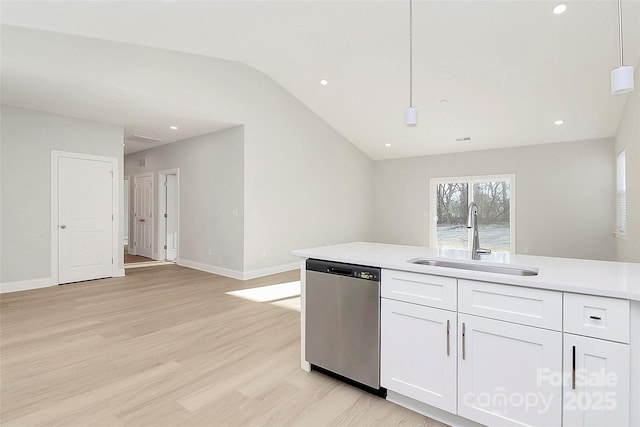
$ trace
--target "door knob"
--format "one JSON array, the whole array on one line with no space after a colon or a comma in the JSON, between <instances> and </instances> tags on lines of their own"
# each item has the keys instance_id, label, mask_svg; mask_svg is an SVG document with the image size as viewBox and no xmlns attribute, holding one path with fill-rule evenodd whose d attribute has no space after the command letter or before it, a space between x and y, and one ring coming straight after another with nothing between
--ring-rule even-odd
<instances>
[{"instance_id":1,"label":"door knob","mask_svg":"<svg viewBox=\"0 0 640 427\"><path fill-rule=\"evenodd\" d=\"M65 224L61 224L63 225L60 225L61 230L62 229L66 229L66 225Z\"/></svg>"}]
</instances>

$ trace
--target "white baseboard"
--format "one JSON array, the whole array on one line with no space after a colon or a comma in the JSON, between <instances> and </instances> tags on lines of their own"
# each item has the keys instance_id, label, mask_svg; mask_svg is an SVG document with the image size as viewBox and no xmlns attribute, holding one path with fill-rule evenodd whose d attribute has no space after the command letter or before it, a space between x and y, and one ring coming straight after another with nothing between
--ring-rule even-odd
<instances>
[{"instance_id":1,"label":"white baseboard","mask_svg":"<svg viewBox=\"0 0 640 427\"><path fill-rule=\"evenodd\" d=\"M240 280L247 280L287 271L298 269L300 264L298 262L248 271L243 271L226 268L184 259L178 259L176 264L183 266L215 274Z\"/></svg>"},{"instance_id":2,"label":"white baseboard","mask_svg":"<svg viewBox=\"0 0 640 427\"><path fill-rule=\"evenodd\" d=\"M253 270L243 272L243 280L247 280L251 279L284 272L299 269L301 264L298 262L292 262L294 263L285 264L276 266Z\"/></svg>"},{"instance_id":3,"label":"white baseboard","mask_svg":"<svg viewBox=\"0 0 640 427\"><path fill-rule=\"evenodd\" d=\"M206 272L236 279L242 280L242 272L240 271L212 265L189 260L181 258L177 260L177 265L183 266Z\"/></svg>"},{"instance_id":4,"label":"white baseboard","mask_svg":"<svg viewBox=\"0 0 640 427\"><path fill-rule=\"evenodd\" d=\"M43 278L39 279L35 279L29 280L0 283L0 293L4 293L20 291L42 288L53 286L51 278Z\"/></svg>"}]
</instances>

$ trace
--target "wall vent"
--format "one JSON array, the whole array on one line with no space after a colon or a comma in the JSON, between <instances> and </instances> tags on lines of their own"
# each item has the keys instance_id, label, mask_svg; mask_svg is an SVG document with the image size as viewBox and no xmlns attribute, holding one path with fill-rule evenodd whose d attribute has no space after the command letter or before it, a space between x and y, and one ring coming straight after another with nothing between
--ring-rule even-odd
<instances>
[{"instance_id":1,"label":"wall vent","mask_svg":"<svg viewBox=\"0 0 640 427\"><path fill-rule=\"evenodd\" d=\"M161 139L146 136L135 134L125 138L126 140L142 142L146 143L150 143L162 141Z\"/></svg>"}]
</instances>

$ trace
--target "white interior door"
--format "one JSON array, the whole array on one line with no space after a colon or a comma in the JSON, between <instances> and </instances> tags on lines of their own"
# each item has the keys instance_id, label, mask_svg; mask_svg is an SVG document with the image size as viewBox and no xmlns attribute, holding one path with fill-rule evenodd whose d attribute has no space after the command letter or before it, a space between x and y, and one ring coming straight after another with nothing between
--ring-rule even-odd
<instances>
[{"instance_id":1,"label":"white interior door","mask_svg":"<svg viewBox=\"0 0 640 427\"><path fill-rule=\"evenodd\" d=\"M135 240L134 244L137 255L152 258L153 254L152 246L153 240L153 183L152 174L147 175L137 176L134 179L134 205Z\"/></svg>"},{"instance_id":2,"label":"white interior door","mask_svg":"<svg viewBox=\"0 0 640 427\"><path fill-rule=\"evenodd\" d=\"M176 260L177 256L178 224L177 188L177 179L176 175L166 175L166 209L165 214L166 222L166 259L172 261Z\"/></svg>"},{"instance_id":3,"label":"white interior door","mask_svg":"<svg viewBox=\"0 0 640 427\"><path fill-rule=\"evenodd\" d=\"M111 277L113 273L113 166L111 162L64 157L59 157L58 163L58 280L60 284L107 277Z\"/></svg>"}]
</instances>

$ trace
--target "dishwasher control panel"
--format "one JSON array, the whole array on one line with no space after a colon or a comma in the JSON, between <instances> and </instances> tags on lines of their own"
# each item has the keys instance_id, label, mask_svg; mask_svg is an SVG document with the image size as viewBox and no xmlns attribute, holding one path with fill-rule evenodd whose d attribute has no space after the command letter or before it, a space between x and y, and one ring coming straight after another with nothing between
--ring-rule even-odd
<instances>
[{"instance_id":1,"label":"dishwasher control panel","mask_svg":"<svg viewBox=\"0 0 640 427\"><path fill-rule=\"evenodd\" d=\"M307 271L314 271L329 274L355 278L359 279L375 281L380 281L380 269L374 267L370 267L329 261L312 259L307 259L306 266Z\"/></svg>"}]
</instances>

